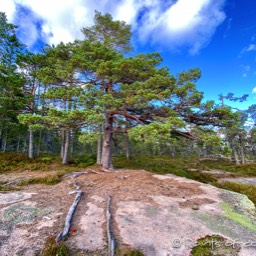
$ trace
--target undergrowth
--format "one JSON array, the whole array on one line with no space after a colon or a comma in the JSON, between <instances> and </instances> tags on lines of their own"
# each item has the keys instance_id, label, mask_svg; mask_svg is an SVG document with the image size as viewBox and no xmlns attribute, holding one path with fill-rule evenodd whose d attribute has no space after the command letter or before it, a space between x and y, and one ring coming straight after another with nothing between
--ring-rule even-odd
<instances>
[{"instance_id":1,"label":"undergrowth","mask_svg":"<svg viewBox=\"0 0 256 256\"><path fill-rule=\"evenodd\" d=\"M217 161L215 160L206 160L200 161L200 165L208 169L213 169L220 170L232 173L234 176L241 177L241 176L246 177L256 177L256 163L252 163L243 165L235 165L232 161L225 159L218 159Z\"/></svg>"},{"instance_id":2,"label":"undergrowth","mask_svg":"<svg viewBox=\"0 0 256 256\"><path fill-rule=\"evenodd\" d=\"M218 184L218 187L229 190L243 194L247 195L250 200L256 205L256 187L252 185L245 184L241 184L228 182L226 182Z\"/></svg>"},{"instance_id":3,"label":"undergrowth","mask_svg":"<svg viewBox=\"0 0 256 256\"><path fill-rule=\"evenodd\" d=\"M37 157L34 159L29 159L26 155L19 153L0 153L0 173L4 173L10 171L28 170L32 171L36 171L38 170L43 171L47 171L51 170L51 168L50 164L55 162L56 164L57 160L55 156L41 157Z\"/></svg>"},{"instance_id":4,"label":"undergrowth","mask_svg":"<svg viewBox=\"0 0 256 256\"><path fill-rule=\"evenodd\" d=\"M139 157L128 159L124 157L114 157L113 160L114 166L117 168L143 169L156 173L161 174L171 174L196 180L205 183L213 183L217 180L209 174L205 173L193 172L189 169L201 169L200 163L197 159L193 158L174 158L163 156L152 156L150 157Z\"/></svg>"},{"instance_id":5,"label":"undergrowth","mask_svg":"<svg viewBox=\"0 0 256 256\"><path fill-rule=\"evenodd\" d=\"M200 161L198 158L187 157L179 157L157 156L140 156L129 159L124 158L126 157L114 157L113 160L114 166L118 168L143 169L157 173L161 174L165 174L170 173L180 176L197 180L203 182L211 183L215 181L211 174L204 173L200 173L200 175L195 171L191 171L192 168L199 171L206 170L219 170L231 173L230 177L231 176L238 177L256 177L256 163L251 164L239 165L235 165L232 161L225 159L211 160L209 159Z\"/></svg>"},{"instance_id":6,"label":"undergrowth","mask_svg":"<svg viewBox=\"0 0 256 256\"><path fill-rule=\"evenodd\" d=\"M29 159L26 155L19 153L0 153L0 173L5 173L11 171L20 171L24 170L35 171L49 171L59 169L63 171L69 172L69 170L77 170L77 168L85 168L92 165L96 163L96 156L92 155L88 155L82 154L70 161L68 165L63 165L59 156L51 155L47 155L39 157L35 157L34 159Z\"/></svg>"},{"instance_id":7,"label":"undergrowth","mask_svg":"<svg viewBox=\"0 0 256 256\"><path fill-rule=\"evenodd\" d=\"M39 184L54 185L60 182L61 180L61 175L59 174L55 174L57 175L52 175L45 177L37 177L31 178L27 180L23 180L18 182L17 185L21 186L25 186L31 184Z\"/></svg>"}]
</instances>

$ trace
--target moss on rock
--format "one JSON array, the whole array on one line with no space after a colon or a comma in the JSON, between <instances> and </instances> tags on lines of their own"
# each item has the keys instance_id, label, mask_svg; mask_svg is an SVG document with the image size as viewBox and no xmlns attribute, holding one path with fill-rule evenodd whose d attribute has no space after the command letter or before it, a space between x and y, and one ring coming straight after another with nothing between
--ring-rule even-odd
<instances>
[{"instance_id":1,"label":"moss on rock","mask_svg":"<svg viewBox=\"0 0 256 256\"><path fill-rule=\"evenodd\" d=\"M238 244L234 244L226 239L218 235L215 235L211 236L207 236L198 240L196 246L192 249L191 254L193 256L200 256L204 255L217 256L224 256L222 255L229 256L237 256L239 255L240 247Z\"/></svg>"}]
</instances>

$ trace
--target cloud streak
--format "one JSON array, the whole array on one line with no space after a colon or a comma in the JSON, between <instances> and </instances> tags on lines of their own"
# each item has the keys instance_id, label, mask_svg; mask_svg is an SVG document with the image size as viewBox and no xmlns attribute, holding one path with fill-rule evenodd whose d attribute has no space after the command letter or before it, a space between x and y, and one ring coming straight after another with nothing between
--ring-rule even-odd
<instances>
[{"instance_id":1,"label":"cloud streak","mask_svg":"<svg viewBox=\"0 0 256 256\"><path fill-rule=\"evenodd\" d=\"M159 45L173 51L187 49L190 54L195 54L208 44L217 27L225 20L225 14L222 9L226 0L132 0L115 0L111 1L105 0L94 1L84 0L62 0L60 4L55 4L50 0L3 0L5 8L0 7L0 9L6 12L11 21L17 16L17 4L22 6L31 10L32 16L40 17L42 21L42 27L38 37L43 34L47 42L51 44L55 44L61 41L68 42L81 37L81 27L90 26L96 9L104 13L109 11L115 19L123 20L132 25L133 30L138 44L144 44ZM21 17L20 24L24 22L22 29L25 31L29 29L34 21L29 22L27 18ZM30 36L29 45L33 44ZM32 40L36 41L36 37Z\"/></svg>"}]
</instances>

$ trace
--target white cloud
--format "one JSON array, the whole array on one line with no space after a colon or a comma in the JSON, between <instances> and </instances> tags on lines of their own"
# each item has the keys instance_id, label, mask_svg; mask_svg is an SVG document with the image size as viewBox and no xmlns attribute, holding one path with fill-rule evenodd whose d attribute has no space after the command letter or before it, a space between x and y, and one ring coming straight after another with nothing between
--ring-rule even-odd
<instances>
[{"instance_id":1,"label":"white cloud","mask_svg":"<svg viewBox=\"0 0 256 256\"><path fill-rule=\"evenodd\" d=\"M248 76L248 74L251 69L250 65L241 65L242 71L243 72L243 76L244 78Z\"/></svg>"},{"instance_id":2,"label":"white cloud","mask_svg":"<svg viewBox=\"0 0 256 256\"><path fill-rule=\"evenodd\" d=\"M166 8L168 9L162 10L159 5L151 11L145 14L141 25L139 31L142 41L146 41L150 40L153 44L163 44L169 47L169 49L174 50L181 47L188 47L191 54L195 54L202 48L208 44L218 25L222 23L225 18L225 14L221 11L224 1L220 0L211 1L212 0L180 0Z\"/></svg>"},{"instance_id":3,"label":"white cloud","mask_svg":"<svg viewBox=\"0 0 256 256\"><path fill-rule=\"evenodd\" d=\"M245 53L249 52L256 51L256 44L251 44L248 46L243 48L240 53L239 57L242 57Z\"/></svg>"},{"instance_id":4,"label":"white cloud","mask_svg":"<svg viewBox=\"0 0 256 256\"><path fill-rule=\"evenodd\" d=\"M254 87L252 91L253 94L256 94L256 87Z\"/></svg>"},{"instance_id":5,"label":"white cloud","mask_svg":"<svg viewBox=\"0 0 256 256\"><path fill-rule=\"evenodd\" d=\"M256 44L250 44L249 46L245 48L246 53L247 52L252 51L256 51Z\"/></svg>"},{"instance_id":6,"label":"white cloud","mask_svg":"<svg viewBox=\"0 0 256 256\"><path fill-rule=\"evenodd\" d=\"M15 10L15 4L13 0L10 1L6 0L4 2L3 0L0 8L0 11L5 12L7 16L10 21L13 21L13 17Z\"/></svg>"},{"instance_id":7,"label":"white cloud","mask_svg":"<svg viewBox=\"0 0 256 256\"><path fill-rule=\"evenodd\" d=\"M42 18L44 22L42 29L47 37L49 43L68 42L81 36L80 28L91 25L95 9L104 12L108 12L112 14L115 19L123 20L132 25L136 37L140 43L149 44L147 43L162 45L171 50L175 50L184 47L188 48L191 54L195 54L202 48L208 44L217 27L222 23L225 18L225 14L222 10L225 0L153 0L111 0L113 1L103 0L94 1L86 0L61 0L61 2L55 3L51 0L4 0L5 10L0 6L0 10L5 11L10 19L14 16L15 9L14 4L20 4L29 8L38 16ZM26 30L29 31L29 26Z\"/></svg>"}]
</instances>

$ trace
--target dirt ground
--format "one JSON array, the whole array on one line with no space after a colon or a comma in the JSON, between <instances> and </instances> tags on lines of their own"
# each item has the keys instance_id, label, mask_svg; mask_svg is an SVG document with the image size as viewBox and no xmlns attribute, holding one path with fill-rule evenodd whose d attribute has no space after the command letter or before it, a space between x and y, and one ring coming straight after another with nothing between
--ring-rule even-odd
<instances>
[{"instance_id":1,"label":"dirt ground","mask_svg":"<svg viewBox=\"0 0 256 256\"><path fill-rule=\"evenodd\" d=\"M220 195L222 191L210 186L191 180L174 176L155 175L141 170L120 170L108 173L94 170L98 173L91 172L88 168L87 173L75 178L69 177L63 178L62 182L56 185L30 185L22 187L19 191L0 193L0 256L19 255L29 256L40 255L46 239L51 236L56 237L58 233L62 231L68 210L74 200L75 194L69 193L77 187L83 194L73 218L71 231L66 243L72 248L78 248L85 253L80 255L107 255L106 220L106 199L108 194L112 199L111 210L113 217L113 231L119 248L126 247L139 248L145 255L154 256L177 255L184 256L190 254L191 248L186 246L173 246L173 241L187 238L194 241L209 234L219 234L231 239L232 235L228 236L225 232L211 230L207 225L202 224L200 214L216 215L224 212L219 206L222 202ZM41 177L49 173L31 172L23 172L0 175L0 180L5 182L26 177ZM256 256L256 245L255 248L242 250L242 256L249 252ZM246 236L256 238L255 232L245 230Z\"/></svg>"}]
</instances>

